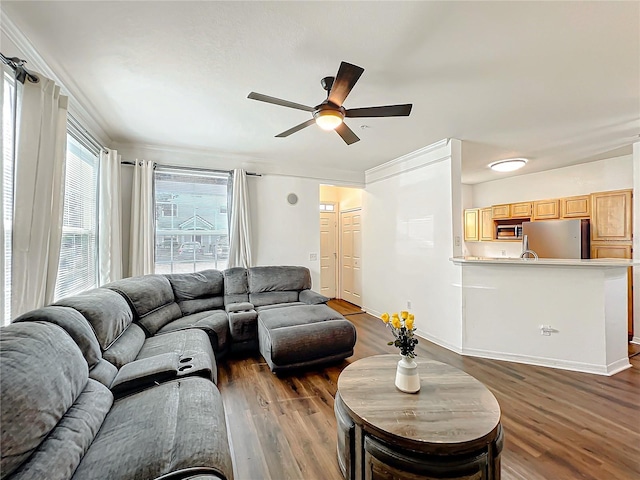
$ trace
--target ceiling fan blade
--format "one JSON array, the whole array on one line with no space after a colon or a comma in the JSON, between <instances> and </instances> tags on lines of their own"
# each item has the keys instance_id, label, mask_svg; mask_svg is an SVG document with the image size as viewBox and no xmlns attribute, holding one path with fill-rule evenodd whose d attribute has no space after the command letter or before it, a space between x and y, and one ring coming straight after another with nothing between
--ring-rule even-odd
<instances>
[{"instance_id":1,"label":"ceiling fan blade","mask_svg":"<svg viewBox=\"0 0 640 480\"><path fill-rule=\"evenodd\" d=\"M338 106L342 106L344 101L364 71L364 69L355 65L350 64L342 61L330 92L328 99L328 101Z\"/></svg>"},{"instance_id":2,"label":"ceiling fan blade","mask_svg":"<svg viewBox=\"0 0 640 480\"><path fill-rule=\"evenodd\" d=\"M352 130L343 122L338 126L335 130L342 138L348 145L350 145L360 140Z\"/></svg>"},{"instance_id":3,"label":"ceiling fan blade","mask_svg":"<svg viewBox=\"0 0 640 480\"><path fill-rule=\"evenodd\" d=\"M395 105L371 107L358 108L346 110L345 115L347 117L386 117L405 116L409 116L412 108L412 104L404 104L400 105Z\"/></svg>"},{"instance_id":4,"label":"ceiling fan blade","mask_svg":"<svg viewBox=\"0 0 640 480\"><path fill-rule=\"evenodd\" d=\"M276 136L276 137L283 138L288 136L313 124L315 123L315 119L311 118L313 119L311 119L296 126L292 128L277 135Z\"/></svg>"},{"instance_id":5,"label":"ceiling fan blade","mask_svg":"<svg viewBox=\"0 0 640 480\"><path fill-rule=\"evenodd\" d=\"M300 104L261 94L255 92L251 92L247 98L256 100L277 105L283 106L295 109L313 112L314 108Z\"/></svg>"}]
</instances>

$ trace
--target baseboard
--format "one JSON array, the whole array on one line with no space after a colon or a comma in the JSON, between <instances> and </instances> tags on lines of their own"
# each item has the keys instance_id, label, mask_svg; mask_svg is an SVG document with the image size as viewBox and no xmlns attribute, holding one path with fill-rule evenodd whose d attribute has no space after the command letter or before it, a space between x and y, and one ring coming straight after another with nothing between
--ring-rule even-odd
<instances>
[{"instance_id":1,"label":"baseboard","mask_svg":"<svg viewBox=\"0 0 640 480\"><path fill-rule=\"evenodd\" d=\"M380 318L383 312L377 312L376 310L370 309L369 308L365 306L361 306L360 308L366 313L376 317Z\"/></svg>"},{"instance_id":2,"label":"baseboard","mask_svg":"<svg viewBox=\"0 0 640 480\"><path fill-rule=\"evenodd\" d=\"M419 337L436 344L442 347L454 352L458 354L463 354L462 349L459 347L432 335L426 333L417 328L415 334Z\"/></svg>"},{"instance_id":3,"label":"baseboard","mask_svg":"<svg viewBox=\"0 0 640 480\"><path fill-rule=\"evenodd\" d=\"M631 343L638 344L640 345L640 337L636 336L633 336L631 342Z\"/></svg>"},{"instance_id":4,"label":"baseboard","mask_svg":"<svg viewBox=\"0 0 640 480\"><path fill-rule=\"evenodd\" d=\"M610 376L631 367L627 357L607 365L602 365L585 363L566 360L551 359L544 357L539 357L499 352L468 348L464 348L461 355L526 364L580 372L601 375Z\"/></svg>"}]
</instances>

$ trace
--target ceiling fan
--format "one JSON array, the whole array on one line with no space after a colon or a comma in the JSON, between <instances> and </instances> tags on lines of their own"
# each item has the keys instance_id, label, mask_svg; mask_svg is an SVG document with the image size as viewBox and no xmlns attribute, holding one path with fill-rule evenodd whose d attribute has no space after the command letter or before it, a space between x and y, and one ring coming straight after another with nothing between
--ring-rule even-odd
<instances>
[{"instance_id":1,"label":"ceiling fan","mask_svg":"<svg viewBox=\"0 0 640 480\"><path fill-rule=\"evenodd\" d=\"M247 98L296 109L312 112L313 118L279 134L275 137L286 137L315 123L324 130L335 130L348 145L352 144L360 140L357 136L344 122L345 117L353 118L408 116L412 108L412 104L393 105L347 109L342 104L364 71L361 67L342 61L336 77L326 77L321 80L321 85L327 92L327 99L315 107L308 106L257 93L252 91Z\"/></svg>"}]
</instances>

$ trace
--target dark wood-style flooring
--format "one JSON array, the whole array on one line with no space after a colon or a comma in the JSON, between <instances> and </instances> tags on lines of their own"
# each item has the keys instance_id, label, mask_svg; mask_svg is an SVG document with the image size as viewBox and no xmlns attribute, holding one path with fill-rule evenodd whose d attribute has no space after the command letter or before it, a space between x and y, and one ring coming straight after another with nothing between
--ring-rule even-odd
<instances>
[{"instance_id":1,"label":"dark wood-style flooring","mask_svg":"<svg viewBox=\"0 0 640 480\"><path fill-rule=\"evenodd\" d=\"M506 445L502 454L502 479L507 480L562 480L583 479L606 480L640 480L640 355L631 358L632 368L609 377L462 356L421 339L416 354L444 362L463 370L485 384L494 394L501 406ZM336 459L336 425L333 408L338 376L344 367L360 358L383 353L397 353L396 348L386 345L391 335L380 320L343 301L333 301L329 304L357 325L358 338L354 356L337 365L281 377L272 374L260 355L232 357L220 362L218 383L224 402L235 465L236 480L339 480L341 476Z\"/></svg>"}]
</instances>

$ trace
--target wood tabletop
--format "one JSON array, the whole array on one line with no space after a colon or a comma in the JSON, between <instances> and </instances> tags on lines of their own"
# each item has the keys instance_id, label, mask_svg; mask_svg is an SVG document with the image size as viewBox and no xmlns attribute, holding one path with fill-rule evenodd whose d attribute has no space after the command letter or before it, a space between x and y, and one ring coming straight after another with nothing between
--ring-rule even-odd
<instances>
[{"instance_id":1,"label":"wood tabletop","mask_svg":"<svg viewBox=\"0 0 640 480\"><path fill-rule=\"evenodd\" d=\"M416 357L421 385L420 392L413 394L403 393L396 388L394 383L397 363L400 355L378 355L361 359L344 368L338 380L338 390L344 404L354 420L366 431L370 431L380 437L414 447L418 446L425 451L437 451L439 446L449 449L456 444L462 450L493 441L497 435L500 421L500 407L492 393L479 381L462 371L444 363L429 359Z\"/></svg>"}]
</instances>

